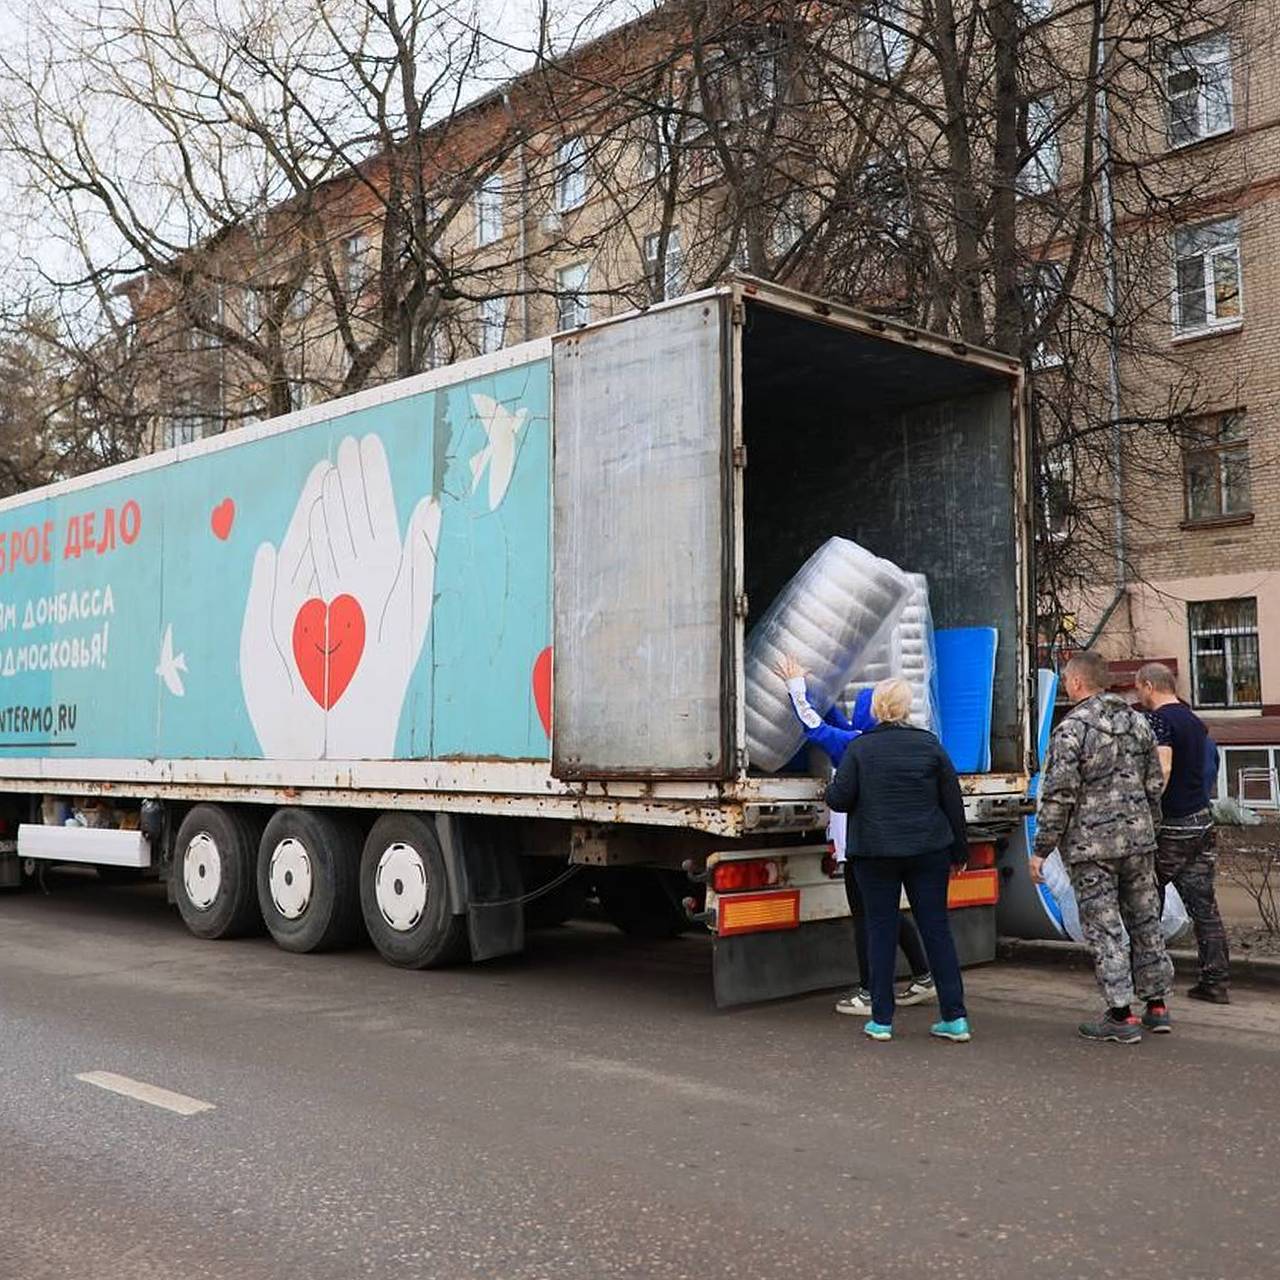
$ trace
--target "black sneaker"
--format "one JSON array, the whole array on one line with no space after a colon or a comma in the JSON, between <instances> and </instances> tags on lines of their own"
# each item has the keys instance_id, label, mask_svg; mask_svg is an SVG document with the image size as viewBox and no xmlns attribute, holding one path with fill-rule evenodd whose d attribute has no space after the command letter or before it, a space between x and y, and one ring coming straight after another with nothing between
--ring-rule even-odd
<instances>
[{"instance_id":1,"label":"black sneaker","mask_svg":"<svg viewBox=\"0 0 1280 1280\"><path fill-rule=\"evenodd\" d=\"M1115 1019L1109 1011L1098 1020L1080 1024L1078 1029L1081 1036L1091 1041L1131 1044L1139 1043L1142 1037L1142 1024L1138 1018L1131 1014L1126 1019Z\"/></svg>"},{"instance_id":2,"label":"black sneaker","mask_svg":"<svg viewBox=\"0 0 1280 1280\"><path fill-rule=\"evenodd\" d=\"M1162 1003L1154 1005L1148 1004L1140 1022L1145 1030L1158 1034L1167 1034L1172 1032L1172 1022L1167 1005Z\"/></svg>"},{"instance_id":3,"label":"black sneaker","mask_svg":"<svg viewBox=\"0 0 1280 1280\"><path fill-rule=\"evenodd\" d=\"M1209 1003L1221 1005L1231 1004L1229 993L1225 985L1214 983L1200 982L1188 989L1187 994L1190 998Z\"/></svg>"}]
</instances>

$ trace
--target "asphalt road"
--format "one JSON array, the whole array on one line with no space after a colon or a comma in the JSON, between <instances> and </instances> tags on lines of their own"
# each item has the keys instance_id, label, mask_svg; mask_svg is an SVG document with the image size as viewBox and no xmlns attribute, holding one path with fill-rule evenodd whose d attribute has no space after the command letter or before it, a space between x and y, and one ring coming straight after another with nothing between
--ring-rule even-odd
<instances>
[{"instance_id":1,"label":"asphalt road","mask_svg":"<svg viewBox=\"0 0 1280 1280\"><path fill-rule=\"evenodd\" d=\"M1274 1278L1280 1253L1280 994L1243 993L1229 1010L1176 1006L1177 1034L1129 1048L1079 1042L1073 1021L1094 1002L1085 974L994 966L969 977L975 1043L957 1047L928 1040L928 1010L902 1011L894 1044L873 1045L822 996L724 1013L712 1007L706 940L639 946L602 927L578 926L537 936L524 960L431 974L393 971L369 951L295 958L262 940L204 944L188 936L156 891L69 880L50 893L0 896L0 1271L3 1280L353 1280L357 1278L774 1277L981 1277ZM185 1116L77 1079L106 1071L213 1105Z\"/></svg>"}]
</instances>

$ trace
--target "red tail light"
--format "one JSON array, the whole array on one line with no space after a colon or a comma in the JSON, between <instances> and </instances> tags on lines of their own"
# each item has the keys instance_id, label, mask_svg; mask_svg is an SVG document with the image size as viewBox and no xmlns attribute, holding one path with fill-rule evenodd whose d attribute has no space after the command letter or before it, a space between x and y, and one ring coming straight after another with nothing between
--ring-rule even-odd
<instances>
[{"instance_id":1,"label":"red tail light","mask_svg":"<svg viewBox=\"0 0 1280 1280\"><path fill-rule=\"evenodd\" d=\"M979 870L993 868L996 864L996 849L994 843L989 842L970 843L966 867L971 870Z\"/></svg>"},{"instance_id":2,"label":"red tail light","mask_svg":"<svg viewBox=\"0 0 1280 1280\"><path fill-rule=\"evenodd\" d=\"M715 866L711 874L711 887L718 894L730 893L771 888L777 886L781 880L779 863L771 859L753 859L747 860L722 862Z\"/></svg>"}]
</instances>

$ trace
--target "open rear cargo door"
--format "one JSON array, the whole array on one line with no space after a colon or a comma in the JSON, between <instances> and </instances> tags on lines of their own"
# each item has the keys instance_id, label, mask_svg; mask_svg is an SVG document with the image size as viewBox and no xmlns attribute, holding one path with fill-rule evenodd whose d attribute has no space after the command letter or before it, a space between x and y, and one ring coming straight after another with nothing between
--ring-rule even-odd
<instances>
[{"instance_id":1,"label":"open rear cargo door","mask_svg":"<svg viewBox=\"0 0 1280 1280\"><path fill-rule=\"evenodd\" d=\"M727 777L733 772L731 469L728 464L731 400L727 298L705 296L559 337L554 343L554 675L553 772L558 778Z\"/></svg>"}]
</instances>

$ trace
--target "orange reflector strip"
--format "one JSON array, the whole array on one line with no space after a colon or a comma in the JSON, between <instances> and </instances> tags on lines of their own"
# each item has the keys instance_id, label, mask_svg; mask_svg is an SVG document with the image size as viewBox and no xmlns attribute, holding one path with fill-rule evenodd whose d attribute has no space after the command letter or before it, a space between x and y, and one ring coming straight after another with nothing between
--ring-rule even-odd
<instances>
[{"instance_id":1,"label":"orange reflector strip","mask_svg":"<svg viewBox=\"0 0 1280 1280\"><path fill-rule=\"evenodd\" d=\"M738 894L718 900L717 932L720 937L754 932L798 928L799 921L800 890L751 894Z\"/></svg>"},{"instance_id":2,"label":"orange reflector strip","mask_svg":"<svg viewBox=\"0 0 1280 1280\"><path fill-rule=\"evenodd\" d=\"M953 908L995 904L998 900L998 871L994 868L979 870L962 870L953 873L948 886L948 907Z\"/></svg>"}]
</instances>

